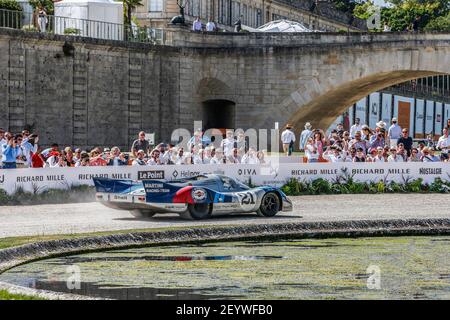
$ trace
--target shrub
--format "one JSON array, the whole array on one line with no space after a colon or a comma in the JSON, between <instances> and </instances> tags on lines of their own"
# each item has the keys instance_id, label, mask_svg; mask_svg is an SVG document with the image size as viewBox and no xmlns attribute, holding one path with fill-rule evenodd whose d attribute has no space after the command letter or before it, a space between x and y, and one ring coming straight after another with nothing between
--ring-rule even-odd
<instances>
[{"instance_id":1,"label":"shrub","mask_svg":"<svg viewBox=\"0 0 450 320\"><path fill-rule=\"evenodd\" d=\"M373 194L392 193L415 193L422 192L445 193L450 193L450 183L439 178L429 185L423 183L423 179L420 178L415 180L408 179L404 179L403 183L399 183L392 181L388 183L384 180L377 182L357 182L353 180L353 177L349 177L346 180L338 179L333 183L321 178L314 180L310 182L306 181L302 181L292 178L281 188L284 193L289 196L309 195L330 194L354 194L369 193Z\"/></svg>"},{"instance_id":2,"label":"shrub","mask_svg":"<svg viewBox=\"0 0 450 320\"><path fill-rule=\"evenodd\" d=\"M0 9L3 9L17 11L22 11L22 8L19 3L15 0L0 0Z\"/></svg>"},{"instance_id":3,"label":"shrub","mask_svg":"<svg viewBox=\"0 0 450 320\"><path fill-rule=\"evenodd\" d=\"M22 20L22 9L18 2L14 0L0 0L0 9L5 9L11 11L4 11L0 12L0 27L14 28L16 29L21 28Z\"/></svg>"},{"instance_id":4,"label":"shrub","mask_svg":"<svg viewBox=\"0 0 450 320\"><path fill-rule=\"evenodd\" d=\"M73 34L77 35L80 34L80 29L72 28L67 28L64 30L64 34L68 35Z\"/></svg>"}]
</instances>

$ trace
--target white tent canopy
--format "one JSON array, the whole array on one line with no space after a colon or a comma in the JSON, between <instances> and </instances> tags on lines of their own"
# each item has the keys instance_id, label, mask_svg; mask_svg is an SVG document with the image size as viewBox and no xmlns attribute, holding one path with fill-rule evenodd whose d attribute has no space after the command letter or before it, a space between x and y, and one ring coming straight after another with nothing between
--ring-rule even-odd
<instances>
[{"instance_id":1,"label":"white tent canopy","mask_svg":"<svg viewBox=\"0 0 450 320\"><path fill-rule=\"evenodd\" d=\"M314 31L306 27L302 24L301 23L287 20L276 20L267 23L263 25L256 29L257 32L312 32Z\"/></svg>"},{"instance_id":2,"label":"white tent canopy","mask_svg":"<svg viewBox=\"0 0 450 320\"><path fill-rule=\"evenodd\" d=\"M110 0L63 0L54 4L55 8L55 28L56 32L61 34L68 33L69 31L77 33L84 36L98 38L119 40L123 40L123 3Z\"/></svg>"}]
</instances>

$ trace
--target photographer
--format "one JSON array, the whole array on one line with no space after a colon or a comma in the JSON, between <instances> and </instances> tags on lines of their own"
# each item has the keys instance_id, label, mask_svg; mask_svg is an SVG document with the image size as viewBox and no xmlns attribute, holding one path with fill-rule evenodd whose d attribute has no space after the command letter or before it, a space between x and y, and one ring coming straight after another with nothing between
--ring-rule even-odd
<instances>
[{"instance_id":1,"label":"photographer","mask_svg":"<svg viewBox=\"0 0 450 320\"><path fill-rule=\"evenodd\" d=\"M6 143L2 145L2 168L5 169L13 169L17 168L16 159L20 156L21 150L20 152L20 148L18 145L17 139L10 134L5 138L7 138L7 142Z\"/></svg>"}]
</instances>

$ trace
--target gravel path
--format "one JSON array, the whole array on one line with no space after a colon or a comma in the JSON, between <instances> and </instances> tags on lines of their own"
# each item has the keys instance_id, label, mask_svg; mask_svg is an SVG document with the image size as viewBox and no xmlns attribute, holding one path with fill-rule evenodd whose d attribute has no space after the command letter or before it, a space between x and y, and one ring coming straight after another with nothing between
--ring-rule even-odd
<instances>
[{"instance_id":1,"label":"gravel path","mask_svg":"<svg viewBox=\"0 0 450 320\"><path fill-rule=\"evenodd\" d=\"M264 223L299 222L361 220L424 218L450 218L450 195L442 194L386 194L382 195L335 195L313 196L290 197L294 203L294 212L280 213L275 218L261 218L251 214L217 217L204 221L188 221L180 219L178 215L166 214L157 215L150 219L137 219L133 217L126 211L114 210L97 203L90 203L55 205L23 206L8 206L0 207L0 238L18 236L82 233L88 232L135 229L205 225L255 224Z\"/></svg>"}]
</instances>

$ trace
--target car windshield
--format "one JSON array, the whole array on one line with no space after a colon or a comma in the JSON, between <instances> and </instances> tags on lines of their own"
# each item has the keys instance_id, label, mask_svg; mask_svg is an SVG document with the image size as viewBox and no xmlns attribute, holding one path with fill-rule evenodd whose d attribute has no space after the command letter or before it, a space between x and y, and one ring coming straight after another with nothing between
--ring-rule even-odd
<instances>
[{"instance_id":1,"label":"car windshield","mask_svg":"<svg viewBox=\"0 0 450 320\"><path fill-rule=\"evenodd\" d=\"M221 181L225 190L245 190L249 189L249 187L242 183L232 178L224 176L220 176Z\"/></svg>"}]
</instances>

